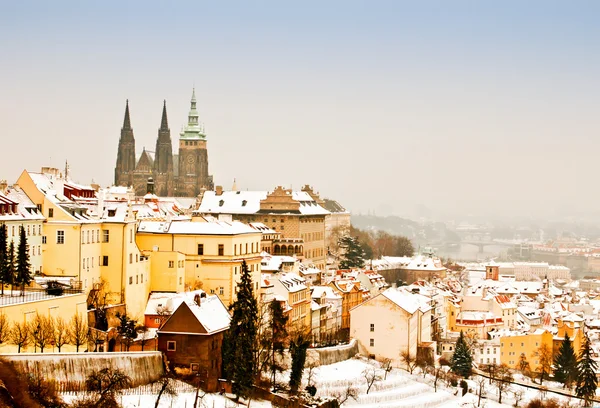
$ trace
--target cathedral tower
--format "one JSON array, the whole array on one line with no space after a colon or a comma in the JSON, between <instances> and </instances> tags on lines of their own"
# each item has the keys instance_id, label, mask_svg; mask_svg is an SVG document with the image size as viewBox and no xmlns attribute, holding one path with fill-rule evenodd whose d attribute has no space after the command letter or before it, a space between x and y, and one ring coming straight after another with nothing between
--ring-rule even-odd
<instances>
[{"instance_id":1,"label":"cathedral tower","mask_svg":"<svg viewBox=\"0 0 600 408\"><path fill-rule=\"evenodd\" d=\"M160 128L158 132L158 136L156 144L154 163L154 172L155 194L159 196L172 196L174 188L173 163L172 142L171 144L170 130L168 126L166 107L166 101L164 101Z\"/></svg>"},{"instance_id":2,"label":"cathedral tower","mask_svg":"<svg viewBox=\"0 0 600 408\"><path fill-rule=\"evenodd\" d=\"M132 127L131 126L129 108L127 99L124 121L119 141L117 160L115 170L114 184L118 186L133 186L133 173L136 167L135 146L135 141Z\"/></svg>"},{"instance_id":3,"label":"cathedral tower","mask_svg":"<svg viewBox=\"0 0 600 408\"><path fill-rule=\"evenodd\" d=\"M180 134L179 145L177 192L178 196L196 197L202 189L213 190L213 184L212 177L208 172L208 160L206 136L199 122L199 116L196 105L197 103L194 89L192 94L190 110L188 116L188 122L184 129Z\"/></svg>"}]
</instances>

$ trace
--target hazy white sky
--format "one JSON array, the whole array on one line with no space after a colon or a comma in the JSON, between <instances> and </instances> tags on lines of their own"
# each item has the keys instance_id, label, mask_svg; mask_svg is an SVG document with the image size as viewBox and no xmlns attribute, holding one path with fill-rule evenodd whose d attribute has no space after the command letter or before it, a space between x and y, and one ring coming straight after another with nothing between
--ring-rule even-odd
<instances>
[{"instance_id":1,"label":"hazy white sky","mask_svg":"<svg viewBox=\"0 0 600 408\"><path fill-rule=\"evenodd\" d=\"M216 182L230 188L234 176L242 189L269 189L279 184L298 188L307 182L327 197L336 198L354 212L373 210L410 215L418 205L453 214L546 214L596 211L596 165L599 148L600 66L600 3L593 1L516 1L494 2L462 1L336 1L120 2L22 2L3 4L0 11L0 118L1 144L0 177L14 182L23 169L37 170L44 165L63 167L68 158L74 178L87 183L93 179L104 185L111 183L126 98L129 102L137 149L154 148L163 102L166 98L173 145L187 116L192 85L196 85L200 115L208 134L210 170Z\"/></svg>"}]
</instances>

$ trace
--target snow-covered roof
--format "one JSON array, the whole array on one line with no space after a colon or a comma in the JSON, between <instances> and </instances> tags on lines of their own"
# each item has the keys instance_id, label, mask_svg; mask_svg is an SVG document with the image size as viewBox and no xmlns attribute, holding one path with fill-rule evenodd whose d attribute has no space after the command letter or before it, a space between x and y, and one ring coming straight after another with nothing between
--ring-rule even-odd
<instances>
[{"instance_id":1,"label":"snow-covered roof","mask_svg":"<svg viewBox=\"0 0 600 408\"><path fill-rule=\"evenodd\" d=\"M0 221L7 221L44 220L44 217L33 202L29 198L20 187L15 186L7 189L4 194L0 193L0 203L4 203L16 206L16 211L0 214Z\"/></svg>"},{"instance_id":2,"label":"snow-covered roof","mask_svg":"<svg viewBox=\"0 0 600 408\"><path fill-rule=\"evenodd\" d=\"M312 286L311 289L311 297L314 298L320 298L324 296L325 299L333 299L337 300L342 299L342 296L338 295L330 286Z\"/></svg>"},{"instance_id":3,"label":"snow-covered roof","mask_svg":"<svg viewBox=\"0 0 600 408\"><path fill-rule=\"evenodd\" d=\"M206 293L202 290L196 290L182 293L164 292L154 292L150 294L144 314L147 315L158 315L159 311L164 314L171 314L185 300L191 300L193 301L196 295L201 296Z\"/></svg>"},{"instance_id":4,"label":"snow-covered roof","mask_svg":"<svg viewBox=\"0 0 600 408\"><path fill-rule=\"evenodd\" d=\"M176 221L141 221L138 227L138 232L158 234L177 234L200 235L233 235L259 233L256 230L245 224L238 221L228 222L223 221L203 222L197 222L186 220L178 220Z\"/></svg>"},{"instance_id":5,"label":"snow-covered roof","mask_svg":"<svg viewBox=\"0 0 600 408\"><path fill-rule=\"evenodd\" d=\"M185 299L175 310L159 331L159 332L167 332L169 320L173 318L181 307L187 306L201 325L203 326L207 334L212 334L224 330L228 328L231 320L231 317L224 304L217 295L211 295L200 299L200 303L198 304L193 300Z\"/></svg>"},{"instance_id":6,"label":"snow-covered roof","mask_svg":"<svg viewBox=\"0 0 600 408\"><path fill-rule=\"evenodd\" d=\"M266 199L269 192L265 191L224 191L219 195L214 191L208 191L204 193L198 212L212 214L254 214L260 212L260 201ZM303 215L326 215L330 213L317 203L307 192L301 191L292 191L292 199L300 203L298 212Z\"/></svg>"},{"instance_id":7,"label":"snow-covered roof","mask_svg":"<svg viewBox=\"0 0 600 408\"><path fill-rule=\"evenodd\" d=\"M305 279L294 273L284 273L273 276L278 280L283 286L286 289L290 292L296 292L307 289L307 287L305 283Z\"/></svg>"},{"instance_id":8,"label":"snow-covered roof","mask_svg":"<svg viewBox=\"0 0 600 408\"><path fill-rule=\"evenodd\" d=\"M406 311L410 314L415 313L419 308L423 313L431 309L430 303L430 299L421 295L411 293L400 288L390 288L380 294L387 298Z\"/></svg>"}]
</instances>

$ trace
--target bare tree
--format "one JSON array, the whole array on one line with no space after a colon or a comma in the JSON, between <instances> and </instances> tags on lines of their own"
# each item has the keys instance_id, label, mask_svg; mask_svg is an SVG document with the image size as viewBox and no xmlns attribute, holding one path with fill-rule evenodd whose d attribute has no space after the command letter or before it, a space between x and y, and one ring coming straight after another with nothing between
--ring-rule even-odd
<instances>
[{"instance_id":1,"label":"bare tree","mask_svg":"<svg viewBox=\"0 0 600 408\"><path fill-rule=\"evenodd\" d=\"M89 391L93 391L97 392L97 399L94 407L107 407L118 406L116 399L117 396L122 389L131 387L132 383L131 378L122 371L118 369L104 368L98 371L93 371L87 376L86 383L86 387Z\"/></svg>"},{"instance_id":2,"label":"bare tree","mask_svg":"<svg viewBox=\"0 0 600 408\"><path fill-rule=\"evenodd\" d=\"M421 370L425 379L427 370L433 363L434 359L432 350L427 348L418 348L417 355L415 363Z\"/></svg>"},{"instance_id":3,"label":"bare tree","mask_svg":"<svg viewBox=\"0 0 600 408\"><path fill-rule=\"evenodd\" d=\"M366 393L367 395L374 384L374 383L380 381L381 377L378 373L376 367L372 366L365 368L362 373L362 374L366 381L367 389Z\"/></svg>"},{"instance_id":4,"label":"bare tree","mask_svg":"<svg viewBox=\"0 0 600 408\"><path fill-rule=\"evenodd\" d=\"M141 351L144 351L144 348L147 343L152 339L152 335L148 328L144 325L138 325L136 329L138 335L137 340L138 338L141 346Z\"/></svg>"},{"instance_id":5,"label":"bare tree","mask_svg":"<svg viewBox=\"0 0 600 408\"><path fill-rule=\"evenodd\" d=\"M30 336L34 345L40 348L40 352L43 353L45 348L53 342L54 338L54 321L51 317L47 317L37 313L33 319L28 326Z\"/></svg>"},{"instance_id":6,"label":"bare tree","mask_svg":"<svg viewBox=\"0 0 600 408\"><path fill-rule=\"evenodd\" d=\"M539 363L538 367L536 371L540 377L540 385L542 385L544 380L545 376L550 374L551 372L553 360L551 347L544 343L535 351L534 355L538 358Z\"/></svg>"},{"instance_id":7,"label":"bare tree","mask_svg":"<svg viewBox=\"0 0 600 408\"><path fill-rule=\"evenodd\" d=\"M500 364L496 370L495 380L498 391L499 399L498 403L502 404L502 397L503 393L508 387L513 380L513 377L509 367L505 364Z\"/></svg>"},{"instance_id":8,"label":"bare tree","mask_svg":"<svg viewBox=\"0 0 600 408\"><path fill-rule=\"evenodd\" d=\"M8 320L7 317L4 312L0 312L0 343L4 343L9 338L10 332L10 325Z\"/></svg>"},{"instance_id":9,"label":"bare tree","mask_svg":"<svg viewBox=\"0 0 600 408\"><path fill-rule=\"evenodd\" d=\"M14 322L9 333L9 338L10 342L18 347L18 353L20 353L21 349L27 347L30 341L29 334L28 326L25 322L21 323L17 322Z\"/></svg>"},{"instance_id":10,"label":"bare tree","mask_svg":"<svg viewBox=\"0 0 600 408\"><path fill-rule=\"evenodd\" d=\"M410 354L410 350L406 350L406 351L401 352L401 358L405 364L406 366L407 371L409 371L411 375L412 374L417 365L416 358L416 357Z\"/></svg>"},{"instance_id":11,"label":"bare tree","mask_svg":"<svg viewBox=\"0 0 600 408\"><path fill-rule=\"evenodd\" d=\"M70 342L68 329L68 325L62 317L58 316L54 321L53 342L58 349L59 354L63 345L71 343Z\"/></svg>"},{"instance_id":12,"label":"bare tree","mask_svg":"<svg viewBox=\"0 0 600 408\"><path fill-rule=\"evenodd\" d=\"M89 329L82 315L77 312L71 319L69 325L67 329L70 343L76 346L76 351L79 352L80 345L81 346L88 343L88 333Z\"/></svg>"},{"instance_id":13,"label":"bare tree","mask_svg":"<svg viewBox=\"0 0 600 408\"><path fill-rule=\"evenodd\" d=\"M87 341L89 342L87 343L91 343L95 346L94 347L93 351L96 352L98 351L98 344L103 342L106 336L104 332L100 330L93 328L89 328ZM89 351L89 347L88 345L88 349Z\"/></svg>"},{"instance_id":14,"label":"bare tree","mask_svg":"<svg viewBox=\"0 0 600 408\"><path fill-rule=\"evenodd\" d=\"M489 384L491 384L493 379L494 379L496 370L498 366L497 364L493 363L488 363L490 364L485 364L482 368L483 371L487 372L489 380Z\"/></svg>"},{"instance_id":15,"label":"bare tree","mask_svg":"<svg viewBox=\"0 0 600 408\"><path fill-rule=\"evenodd\" d=\"M441 365L437 364L436 365L434 361L432 368L433 373L434 377L434 391L437 392L437 388L438 380L443 377L445 373L444 374L443 368Z\"/></svg>"},{"instance_id":16,"label":"bare tree","mask_svg":"<svg viewBox=\"0 0 600 408\"><path fill-rule=\"evenodd\" d=\"M315 378L316 374L314 370L320 366L319 362L313 357L309 357L307 362L305 366L305 368L307 371L307 385L310 386L314 386Z\"/></svg>"},{"instance_id":17,"label":"bare tree","mask_svg":"<svg viewBox=\"0 0 600 408\"><path fill-rule=\"evenodd\" d=\"M384 371L384 380L388 379L387 378L387 374L392 371L393 367L391 358L383 358L381 362L381 367Z\"/></svg>"},{"instance_id":18,"label":"bare tree","mask_svg":"<svg viewBox=\"0 0 600 408\"><path fill-rule=\"evenodd\" d=\"M159 378L158 382L161 386L157 398L155 405L155 408L158 408L161 398L163 394L167 395L171 399L176 396L177 396L177 392L175 386L174 380L169 376L165 374Z\"/></svg>"},{"instance_id":19,"label":"bare tree","mask_svg":"<svg viewBox=\"0 0 600 408\"><path fill-rule=\"evenodd\" d=\"M515 408L519 407L521 402L523 399L525 393L523 389L521 388L517 388L517 389L513 391L514 401L514 406Z\"/></svg>"},{"instance_id":20,"label":"bare tree","mask_svg":"<svg viewBox=\"0 0 600 408\"><path fill-rule=\"evenodd\" d=\"M478 390L478 398L477 407L480 407L482 398L486 395L486 378L482 376L478 376L476 379L476 382Z\"/></svg>"},{"instance_id":21,"label":"bare tree","mask_svg":"<svg viewBox=\"0 0 600 408\"><path fill-rule=\"evenodd\" d=\"M350 398L356 401L359 395L358 391L356 388L349 384L344 391L340 392L335 392L334 391L333 396L338 402L339 406L342 406Z\"/></svg>"}]
</instances>

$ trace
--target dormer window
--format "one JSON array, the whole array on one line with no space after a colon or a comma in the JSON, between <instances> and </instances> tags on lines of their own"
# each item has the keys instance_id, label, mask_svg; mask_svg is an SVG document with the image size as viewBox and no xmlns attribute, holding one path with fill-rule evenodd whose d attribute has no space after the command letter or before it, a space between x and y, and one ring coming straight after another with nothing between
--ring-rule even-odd
<instances>
[{"instance_id":1,"label":"dormer window","mask_svg":"<svg viewBox=\"0 0 600 408\"><path fill-rule=\"evenodd\" d=\"M243 200L242 202L242 206L245 207L247 203L247 200Z\"/></svg>"},{"instance_id":2,"label":"dormer window","mask_svg":"<svg viewBox=\"0 0 600 408\"><path fill-rule=\"evenodd\" d=\"M224 204L224 200L220 200L219 203L219 205L221 208Z\"/></svg>"},{"instance_id":3,"label":"dormer window","mask_svg":"<svg viewBox=\"0 0 600 408\"><path fill-rule=\"evenodd\" d=\"M108 217L114 217L116 214L116 210L114 209L109 209L108 212Z\"/></svg>"}]
</instances>

